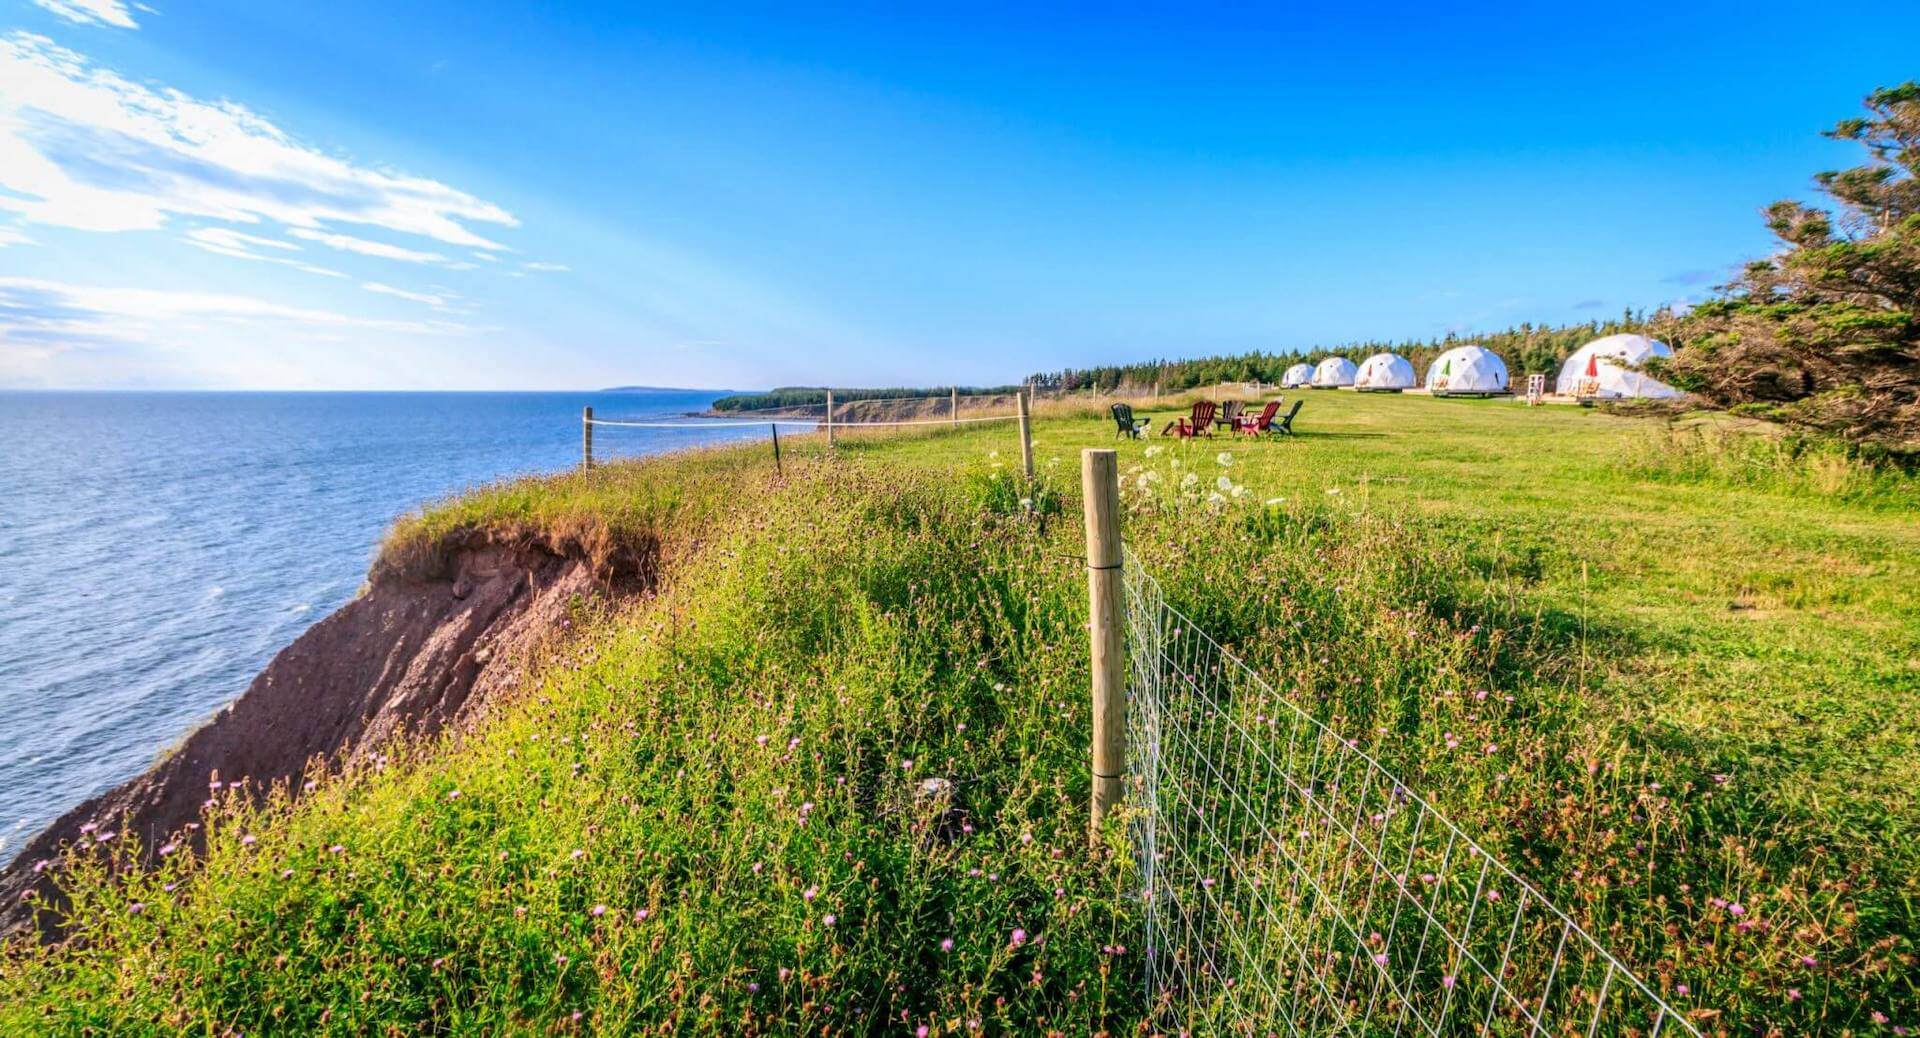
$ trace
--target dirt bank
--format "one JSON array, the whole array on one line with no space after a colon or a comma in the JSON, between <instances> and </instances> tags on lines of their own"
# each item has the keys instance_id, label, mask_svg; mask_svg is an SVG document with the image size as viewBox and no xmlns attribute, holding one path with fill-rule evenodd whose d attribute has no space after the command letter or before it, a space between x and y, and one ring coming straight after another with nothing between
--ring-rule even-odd
<instances>
[{"instance_id":1,"label":"dirt bank","mask_svg":"<svg viewBox=\"0 0 1920 1038\"><path fill-rule=\"evenodd\" d=\"M91 830L137 834L149 853L195 820L215 778L260 793L300 775L313 756L336 762L373 751L396 734L429 734L471 720L519 681L529 657L565 634L573 608L606 603L638 590L651 575L652 558L627 558L613 571L592 566L570 548L527 541L502 545L476 534L446 547L429 577L377 565L364 594L315 625L275 657L242 695L145 773L74 808L34 839L0 876L0 933L35 922L35 904L51 906L52 887L31 868ZM40 911L39 925L52 927L54 912ZM22 896L37 884L41 897L30 902Z\"/></svg>"}]
</instances>

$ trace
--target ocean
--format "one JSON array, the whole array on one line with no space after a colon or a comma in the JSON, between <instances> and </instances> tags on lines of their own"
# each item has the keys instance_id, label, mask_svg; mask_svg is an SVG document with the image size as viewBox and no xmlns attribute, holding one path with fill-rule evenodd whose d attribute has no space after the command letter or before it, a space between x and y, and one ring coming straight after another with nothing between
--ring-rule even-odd
<instances>
[{"instance_id":1,"label":"ocean","mask_svg":"<svg viewBox=\"0 0 1920 1038\"><path fill-rule=\"evenodd\" d=\"M581 407L591 404L602 418L658 418L703 409L724 391L667 390L612 393L0 393L0 862L65 810L137 774L238 694L278 650L358 592L382 532L394 519L426 503L512 475L568 469L579 464ZM635 454L766 434L758 429L653 430L596 428L596 456Z\"/></svg>"}]
</instances>

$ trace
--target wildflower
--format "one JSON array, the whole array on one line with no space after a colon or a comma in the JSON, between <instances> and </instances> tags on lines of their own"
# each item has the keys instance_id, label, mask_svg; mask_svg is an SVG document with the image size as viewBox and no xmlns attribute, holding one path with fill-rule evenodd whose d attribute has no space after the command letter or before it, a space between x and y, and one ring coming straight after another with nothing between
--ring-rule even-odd
<instances>
[{"instance_id":1,"label":"wildflower","mask_svg":"<svg viewBox=\"0 0 1920 1038\"><path fill-rule=\"evenodd\" d=\"M1883 1011L1874 1010L1869 1018L1876 1024L1886 1024L1889 1020L1888 1016Z\"/></svg>"},{"instance_id":2,"label":"wildflower","mask_svg":"<svg viewBox=\"0 0 1920 1038\"><path fill-rule=\"evenodd\" d=\"M1026 943L1028 936L1027 932L1022 928L1016 928L1011 932L1010 943L1010 947L1018 948Z\"/></svg>"},{"instance_id":3,"label":"wildflower","mask_svg":"<svg viewBox=\"0 0 1920 1038\"><path fill-rule=\"evenodd\" d=\"M790 978L792 971L790 967L780 967L778 971L778 976L781 981L785 981Z\"/></svg>"},{"instance_id":4,"label":"wildflower","mask_svg":"<svg viewBox=\"0 0 1920 1038\"><path fill-rule=\"evenodd\" d=\"M770 737L764 734L760 734L755 737L756 744L763 747L768 744L769 738Z\"/></svg>"},{"instance_id":5,"label":"wildflower","mask_svg":"<svg viewBox=\"0 0 1920 1038\"><path fill-rule=\"evenodd\" d=\"M809 886L803 893L803 901L810 902L815 899L818 893L818 886Z\"/></svg>"},{"instance_id":6,"label":"wildflower","mask_svg":"<svg viewBox=\"0 0 1920 1038\"><path fill-rule=\"evenodd\" d=\"M594 918L598 918L603 916L607 910L607 906L603 904L596 904L590 911L590 915Z\"/></svg>"},{"instance_id":7,"label":"wildflower","mask_svg":"<svg viewBox=\"0 0 1920 1038\"><path fill-rule=\"evenodd\" d=\"M159 848L158 853L162 856L167 856L173 854L177 848L174 843L169 842Z\"/></svg>"},{"instance_id":8,"label":"wildflower","mask_svg":"<svg viewBox=\"0 0 1920 1038\"><path fill-rule=\"evenodd\" d=\"M955 943L952 938L942 939L939 945L941 952L951 952Z\"/></svg>"},{"instance_id":9,"label":"wildflower","mask_svg":"<svg viewBox=\"0 0 1920 1038\"><path fill-rule=\"evenodd\" d=\"M914 765L914 760L910 759L903 759L900 765L903 771L910 771Z\"/></svg>"},{"instance_id":10,"label":"wildflower","mask_svg":"<svg viewBox=\"0 0 1920 1038\"><path fill-rule=\"evenodd\" d=\"M1218 464L1223 467L1229 466L1232 462L1232 456L1230 452L1222 452L1218 454L1215 459Z\"/></svg>"},{"instance_id":11,"label":"wildflower","mask_svg":"<svg viewBox=\"0 0 1920 1038\"><path fill-rule=\"evenodd\" d=\"M929 1034L929 1030L928 1026L923 1024L918 1027L916 1031L916 1038L926 1038Z\"/></svg>"},{"instance_id":12,"label":"wildflower","mask_svg":"<svg viewBox=\"0 0 1920 1038\"><path fill-rule=\"evenodd\" d=\"M563 954L555 954L555 961L557 964L564 965L569 961L567 956Z\"/></svg>"},{"instance_id":13,"label":"wildflower","mask_svg":"<svg viewBox=\"0 0 1920 1038\"><path fill-rule=\"evenodd\" d=\"M585 856L586 852L582 849L575 849L571 851L569 856L570 860L577 860Z\"/></svg>"},{"instance_id":14,"label":"wildflower","mask_svg":"<svg viewBox=\"0 0 1920 1038\"><path fill-rule=\"evenodd\" d=\"M1802 955L1799 960L1802 966L1813 967L1817 965L1817 961L1814 955Z\"/></svg>"},{"instance_id":15,"label":"wildflower","mask_svg":"<svg viewBox=\"0 0 1920 1038\"><path fill-rule=\"evenodd\" d=\"M1031 844L1033 838L1031 833L1023 833L1020 838L1020 841L1023 846Z\"/></svg>"},{"instance_id":16,"label":"wildflower","mask_svg":"<svg viewBox=\"0 0 1920 1038\"><path fill-rule=\"evenodd\" d=\"M278 876L283 880L291 878L293 874L293 870L289 868L287 869L283 869Z\"/></svg>"},{"instance_id":17,"label":"wildflower","mask_svg":"<svg viewBox=\"0 0 1920 1038\"><path fill-rule=\"evenodd\" d=\"M1377 965L1384 966L1388 963L1388 955L1384 952L1373 954L1373 960Z\"/></svg>"},{"instance_id":18,"label":"wildflower","mask_svg":"<svg viewBox=\"0 0 1920 1038\"><path fill-rule=\"evenodd\" d=\"M128 913L134 915L138 915L144 912L145 907L144 903L138 902L133 902L128 907Z\"/></svg>"},{"instance_id":19,"label":"wildflower","mask_svg":"<svg viewBox=\"0 0 1920 1038\"><path fill-rule=\"evenodd\" d=\"M462 795L461 791L457 789L453 789L448 792L446 796L447 800L452 800L459 799Z\"/></svg>"},{"instance_id":20,"label":"wildflower","mask_svg":"<svg viewBox=\"0 0 1920 1038\"><path fill-rule=\"evenodd\" d=\"M1743 905L1736 902L1728 905L1727 909L1730 914L1737 917L1745 914L1746 910Z\"/></svg>"},{"instance_id":21,"label":"wildflower","mask_svg":"<svg viewBox=\"0 0 1920 1038\"><path fill-rule=\"evenodd\" d=\"M443 967L445 963L445 957L433 959L432 968L437 970Z\"/></svg>"},{"instance_id":22,"label":"wildflower","mask_svg":"<svg viewBox=\"0 0 1920 1038\"><path fill-rule=\"evenodd\" d=\"M1685 996L1690 995L1690 986L1685 983L1680 983L1675 985L1675 990L1678 995Z\"/></svg>"},{"instance_id":23,"label":"wildflower","mask_svg":"<svg viewBox=\"0 0 1920 1038\"><path fill-rule=\"evenodd\" d=\"M345 849L343 845L335 844L328 848L329 853L337 855L344 853Z\"/></svg>"},{"instance_id":24,"label":"wildflower","mask_svg":"<svg viewBox=\"0 0 1920 1038\"><path fill-rule=\"evenodd\" d=\"M833 913L826 913L821 920L826 927L833 927L837 920L837 916Z\"/></svg>"},{"instance_id":25,"label":"wildflower","mask_svg":"<svg viewBox=\"0 0 1920 1038\"><path fill-rule=\"evenodd\" d=\"M1441 982L1444 989L1451 989L1455 986L1456 978L1452 975L1443 975Z\"/></svg>"},{"instance_id":26,"label":"wildflower","mask_svg":"<svg viewBox=\"0 0 1920 1038\"><path fill-rule=\"evenodd\" d=\"M637 923L646 921L650 915L650 910L646 908L641 908L634 913L634 921Z\"/></svg>"},{"instance_id":27,"label":"wildflower","mask_svg":"<svg viewBox=\"0 0 1920 1038\"><path fill-rule=\"evenodd\" d=\"M1802 997L1802 993L1800 989L1796 988L1789 988L1786 993L1787 997L1790 1002L1798 1002Z\"/></svg>"},{"instance_id":28,"label":"wildflower","mask_svg":"<svg viewBox=\"0 0 1920 1038\"><path fill-rule=\"evenodd\" d=\"M242 835L241 841L240 841L243 846L251 846L257 842L255 837L250 834Z\"/></svg>"}]
</instances>

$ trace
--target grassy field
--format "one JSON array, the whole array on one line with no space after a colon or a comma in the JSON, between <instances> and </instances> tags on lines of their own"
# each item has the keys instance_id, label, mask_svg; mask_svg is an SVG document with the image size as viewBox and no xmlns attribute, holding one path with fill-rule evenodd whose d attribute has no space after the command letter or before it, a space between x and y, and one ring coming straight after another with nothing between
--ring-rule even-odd
<instances>
[{"instance_id":1,"label":"grassy field","mask_svg":"<svg viewBox=\"0 0 1920 1038\"><path fill-rule=\"evenodd\" d=\"M1050 404L1035 427L1042 487L1018 487L1011 425L844 441L832 458L812 437L789 440L784 480L759 447L712 451L496 488L432 509L393 532L382 564L431 569L442 540L468 527L537 530L604 556L647 540L661 545L661 593L612 618L582 615L579 645L539 673L526 698L461 740L398 748L384 765L316 780L299 806L216 803L208 854L125 884L104 879L101 856L132 853L122 840L58 863L75 898L74 941L53 949L15 942L0 959L0 1032L489 1033L1133 1033L1149 1011L1139 986L1139 924L1127 861L1086 850L1084 599L1076 505L1079 448L1116 445L1111 422L1085 409ZM1914 945L1920 852L1914 696L1920 689L1920 495L1913 484L1717 422L1665 423L1580 409L1312 392L1289 441L1121 442L1129 541L1176 602L1308 709L1370 749L1543 888L1709 1033L1862 1033L1920 1024ZM930 777L952 782L951 799L922 790Z\"/></svg>"}]
</instances>

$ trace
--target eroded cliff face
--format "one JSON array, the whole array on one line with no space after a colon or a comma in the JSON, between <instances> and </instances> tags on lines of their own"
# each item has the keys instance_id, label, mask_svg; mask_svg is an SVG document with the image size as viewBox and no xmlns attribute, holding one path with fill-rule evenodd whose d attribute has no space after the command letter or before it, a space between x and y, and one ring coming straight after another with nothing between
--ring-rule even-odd
<instances>
[{"instance_id":1,"label":"eroded cliff face","mask_svg":"<svg viewBox=\"0 0 1920 1038\"><path fill-rule=\"evenodd\" d=\"M260 796L279 782L298 790L298 780L312 757L338 762L373 752L397 735L426 735L474 720L518 683L531 656L565 635L575 608L607 604L640 589L651 568L631 559L612 573L535 543L496 544L477 537L443 552L433 577L412 576L377 566L364 594L318 623L276 656L242 695L145 773L75 808L30 842L0 877L0 932L36 923L47 930L57 925L56 896L50 875L32 869L90 831L138 834L147 855L196 820L213 781L244 781L244 788Z\"/></svg>"}]
</instances>

